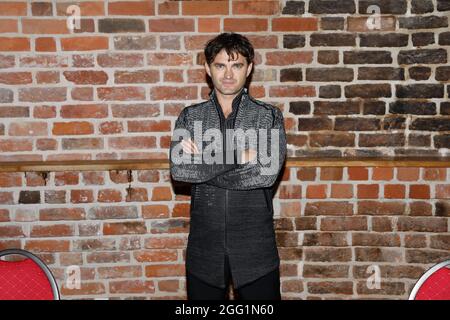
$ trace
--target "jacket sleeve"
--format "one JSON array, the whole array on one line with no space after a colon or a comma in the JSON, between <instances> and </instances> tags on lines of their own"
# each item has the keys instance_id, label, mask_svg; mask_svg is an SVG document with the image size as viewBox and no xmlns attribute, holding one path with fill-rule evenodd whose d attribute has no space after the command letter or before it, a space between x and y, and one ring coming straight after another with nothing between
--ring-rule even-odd
<instances>
[{"instance_id":1,"label":"jacket sleeve","mask_svg":"<svg viewBox=\"0 0 450 320\"><path fill-rule=\"evenodd\" d=\"M180 143L182 139L187 139L193 137L193 129L187 119L187 110L185 107L180 114L175 124L174 132L183 132L185 133L179 136L172 134L170 146L169 159L170 172L173 179L179 181L190 183L201 183L212 179L217 176L233 169L238 166L236 159L236 151L229 151L233 154L229 156L234 159L234 162L229 164L224 161L221 163L213 163L211 164L202 162L202 154L192 154L183 152L183 149ZM223 160L226 156L224 152L219 152Z\"/></svg>"},{"instance_id":2,"label":"jacket sleeve","mask_svg":"<svg viewBox=\"0 0 450 320\"><path fill-rule=\"evenodd\" d=\"M271 129L275 129L279 139L273 143L272 150L271 148L272 142L270 129L267 136L268 137L267 152L271 160L273 152L279 155L275 164L275 168L270 168L270 161L268 165L266 165L261 162L260 152L257 153L257 161L252 161L242 164L238 164L238 166L232 170L215 177L207 182L208 184L227 189L240 190L247 190L259 188L271 187L275 182L286 157L287 151L286 136L283 115L281 111L276 107L273 112Z\"/></svg>"}]
</instances>

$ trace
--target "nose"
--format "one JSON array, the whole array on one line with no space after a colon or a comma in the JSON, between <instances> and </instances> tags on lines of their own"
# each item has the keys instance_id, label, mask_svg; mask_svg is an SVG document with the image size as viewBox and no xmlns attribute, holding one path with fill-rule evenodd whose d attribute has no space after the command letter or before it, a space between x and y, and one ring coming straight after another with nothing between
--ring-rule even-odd
<instances>
[{"instance_id":1,"label":"nose","mask_svg":"<svg viewBox=\"0 0 450 320\"><path fill-rule=\"evenodd\" d=\"M230 79L231 79L233 75L231 69L226 69L225 74L225 78Z\"/></svg>"}]
</instances>

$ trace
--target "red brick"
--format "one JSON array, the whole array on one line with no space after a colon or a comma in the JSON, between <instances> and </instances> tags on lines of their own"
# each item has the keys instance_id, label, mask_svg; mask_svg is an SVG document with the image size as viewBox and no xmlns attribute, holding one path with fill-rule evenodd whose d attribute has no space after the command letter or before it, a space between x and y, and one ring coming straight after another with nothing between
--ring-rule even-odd
<instances>
[{"instance_id":1,"label":"red brick","mask_svg":"<svg viewBox=\"0 0 450 320\"><path fill-rule=\"evenodd\" d=\"M39 38L36 38L35 41L35 50L39 52L55 52L56 50L56 43L54 38L50 37L43 37Z\"/></svg>"},{"instance_id":2,"label":"red brick","mask_svg":"<svg viewBox=\"0 0 450 320\"><path fill-rule=\"evenodd\" d=\"M169 216L169 210L167 205L147 205L142 207L142 215L144 219L151 219L168 218Z\"/></svg>"},{"instance_id":3,"label":"red brick","mask_svg":"<svg viewBox=\"0 0 450 320\"><path fill-rule=\"evenodd\" d=\"M79 85L86 84L106 84L108 79L108 75L103 71L91 71L84 70L80 71L64 71L63 74L65 78L69 81Z\"/></svg>"},{"instance_id":4,"label":"red brick","mask_svg":"<svg viewBox=\"0 0 450 320\"><path fill-rule=\"evenodd\" d=\"M291 279L289 280L283 280L281 283L281 291L284 292L290 292L299 293L304 291L303 280Z\"/></svg>"},{"instance_id":5,"label":"red brick","mask_svg":"<svg viewBox=\"0 0 450 320\"><path fill-rule=\"evenodd\" d=\"M67 94L67 88L63 87L30 87L24 88L19 89L19 101L32 102L61 102L66 100Z\"/></svg>"},{"instance_id":6,"label":"red brick","mask_svg":"<svg viewBox=\"0 0 450 320\"><path fill-rule=\"evenodd\" d=\"M156 148L156 138L153 136L147 137L141 136L143 137L133 137L115 137L109 139L109 144L110 148L123 150L128 149L141 149Z\"/></svg>"},{"instance_id":7,"label":"red brick","mask_svg":"<svg viewBox=\"0 0 450 320\"><path fill-rule=\"evenodd\" d=\"M372 31L367 25L367 20L369 20L365 17L353 17L349 16L347 20L347 30L353 32L368 32ZM385 31L393 31L395 30L395 26L396 20L394 16L391 16L387 17L380 17L380 28L376 30Z\"/></svg>"},{"instance_id":8,"label":"red brick","mask_svg":"<svg viewBox=\"0 0 450 320\"><path fill-rule=\"evenodd\" d=\"M395 184L388 184L384 185L384 197L388 199L404 199L405 197L405 185Z\"/></svg>"},{"instance_id":9,"label":"red brick","mask_svg":"<svg viewBox=\"0 0 450 320\"><path fill-rule=\"evenodd\" d=\"M93 88L85 87L78 87L76 88L72 88L71 92L71 96L73 100L84 101L93 101Z\"/></svg>"},{"instance_id":10,"label":"red brick","mask_svg":"<svg viewBox=\"0 0 450 320\"><path fill-rule=\"evenodd\" d=\"M58 149L58 141L57 141L54 139L37 139L36 142L36 149L39 150L43 151L50 150L54 150Z\"/></svg>"},{"instance_id":11,"label":"red brick","mask_svg":"<svg viewBox=\"0 0 450 320\"><path fill-rule=\"evenodd\" d=\"M30 234L31 237L61 237L74 236L75 234L74 226L73 225L61 224L56 224L52 225L33 225Z\"/></svg>"},{"instance_id":12,"label":"red brick","mask_svg":"<svg viewBox=\"0 0 450 320\"><path fill-rule=\"evenodd\" d=\"M343 265L319 265L305 264L303 267L303 277L306 278L347 278L348 274L349 266Z\"/></svg>"},{"instance_id":13,"label":"red brick","mask_svg":"<svg viewBox=\"0 0 450 320\"><path fill-rule=\"evenodd\" d=\"M52 134L57 135L78 135L93 134L94 130L93 125L89 122L79 121L81 122L74 121L72 122L55 122L53 125Z\"/></svg>"},{"instance_id":14,"label":"red brick","mask_svg":"<svg viewBox=\"0 0 450 320\"><path fill-rule=\"evenodd\" d=\"M368 170L367 168L359 167L349 167L347 168L348 172L348 176L349 180L368 180Z\"/></svg>"},{"instance_id":15,"label":"red brick","mask_svg":"<svg viewBox=\"0 0 450 320\"><path fill-rule=\"evenodd\" d=\"M0 51L30 51L30 40L29 38L19 37L11 38L13 37L0 37Z\"/></svg>"},{"instance_id":16,"label":"red brick","mask_svg":"<svg viewBox=\"0 0 450 320\"><path fill-rule=\"evenodd\" d=\"M366 185L361 184L357 186L357 197L360 199L377 199L379 196L379 186L378 184Z\"/></svg>"},{"instance_id":17,"label":"red brick","mask_svg":"<svg viewBox=\"0 0 450 320\"><path fill-rule=\"evenodd\" d=\"M178 238L170 237L164 237L156 238L152 237L152 238L145 239L144 247L150 249L161 249L174 248L181 249L179 248L184 248L187 242L187 240L188 239L176 237Z\"/></svg>"},{"instance_id":18,"label":"red brick","mask_svg":"<svg viewBox=\"0 0 450 320\"><path fill-rule=\"evenodd\" d=\"M326 231L339 231L360 230L367 230L367 217L346 217L323 217L321 221L321 230Z\"/></svg>"},{"instance_id":19,"label":"red brick","mask_svg":"<svg viewBox=\"0 0 450 320\"><path fill-rule=\"evenodd\" d=\"M131 187L132 188L127 188L126 202L147 202L148 200L148 193L147 188L143 188Z\"/></svg>"},{"instance_id":20,"label":"red brick","mask_svg":"<svg viewBox=\"0 0 450 320\"><path fill-rule=\"evenodd\" d=\"M63 38L61 40L61 49L64 51L82 51L101 50L105 50L109 49L109 42L108 37L98 36L87 36L83 37L79 36L81 37L77 37Z\"/></svg>"},{"instance_id":21,"label":"red brick","mask_svg":"<svg viewBox=\"0 0 450 320\"><path fill-rule=\"evenodd\" d=\"M197 99L197 87L192 86L184 87L157 86L150 89L150 98L153 100L193 100Z\"/></svg>"},{"instance_id":22,"label":"red brick","mask_svg":"<svg viewBox=\"0 0 450 320\"><path fill-rule=\"evenodd\" d=\"M314 31L318 30L318 19L315 17L280 17L272 19L272 31L278 32L283 31Z\"/></svg>"},{"instance_id":23,"label":"red brick","mask_svg":"<svg viewBox=\"0 0 450 320\"><path fill-rule=\"evenodd\" d=\"M234 32L255 32L268 31L268 19L248 18L224 18L224 23L223 31L229 32L233 31Z\"/></svg>"},{"instance_id":24,"label":"red brick","mask_svg":"<svg viewBox=\"0 0 450 320\"><path fill-rule=\"evenodd\" d=\"M274 85L276 86L271 86L269 89L269 96L272 97L312 97L316 95L315 88L312 86L298 86L296 85L292 86L278 85Z\"/></svg>"},{"instance_id":25,"label":"red brick","mask_svg":"<svg viewBox=\"0 0 450 320\"><path fill-rule=\"evenodd\" d=\"M142 270L142 266L138 265L140 266L122 266L102 267L98 267L98 274L100 279L106 279L127 278L134 278L141 277L143 272Z\"/></svg>"},{"instance_id":26,"label":"red brick","mask_svg":"<svg viewBox=\"0 0 450 320\"><path fill-rule=\"evenodd\" d=\"M45 122L14 122L10 123L8 134L11 136L47 136L48 134L47 123Z\"/></svg>"},{"instance_id":27,"label":"red brick","mask_svg":"<svg viewBox=\"0 0 450 320\"><path fill-rule=\"evenodd\" d=\"M419 176L420 168L397 168L397 179L401 181L415 181L419 179Z\"/></svg>"},{"instance_id":28,"label":"red brick","mask_svg":"<svg viewBox=\"0 0 450 320\"><path fill-rule=\"evenodd\" d=\"M324 262L340 261L343 262L347 261L351 261L352 255L351 248L332 248L310 247L305 247L304 249L305 261Z\"/></svg>"},{"instance_id":29,"label":"red brick","mask_svg":"<svg viewBox=\"0 0 450 320\"><path fill-rule=\"evenodd\" d=\"M222 1L214 1L214 2L202 0L196 1L187 1L189 2L183 1L181 2L182 16L193 16L214 15L228 15L229 9L229 2L221 0Z\"/></svg>"},{"instance_id":30,"label":"red brick","mask_svg":"<svg viewBox=\"0 0 450 320\"><path fill-rule=\"evenodd\" d=\"M59 172L55 172L55 186L75 185L79 183L78 174L77 172L65 171L61 171Z\"/></svg>"},{"instance_id":31,"label":"red brick","mask_svg":"<svg viewBox=\"0 0 450 320\"><path fill-rule=\"evenodd\" d=\"M99 131L100 133L105 135L110 134L114 134L121 133L125 130L124 129L122 122L114 121L106 121L108 122L103 122L99 124Z\"/></svg>"},{"instance_id":32,"label":"red brick","mask_svg":"<svg viewBox=\"0 0 450 320\"><path fill-rule=\"evenodd\" d=\"M331 198L343 198L348 199L353 197L353 185L349 184L332 184L331 187Z\"/></svg>"},{"instance_id":33,"label":"red brick","mask_svg":"<svg viewBox=\"0 0 450 320\"><path fill-rule=\"evenodd\" d=\"M22 19L22 32L25 34L69 34L70 30L67 27L67 23L65 19Z\"/></svg>"},{"instance_id":34,"label":"red brick","mask_svg":"<svg viewBox=\"0 0 450 320\"><path fill-rule=\"evenodd\" d=\"M0 192L0 204L14 204L14 201L13 192ZM0 223L2 220L2 214L6 214L2 212L2 210L0 210ZM8 214L7 212L5 213Z\"/></svg>"},{"instance_id":35,"label":"red brick","mask_svg":"<svg viewBox=\"0 0 450 320\"><path fill-rule=\"evenodd\" d=\"M185 276L185 265L183 264L171 264L169 269L166 264L155 264L153 265L149 265L145 267L145 271L146 277L150 278L157 277L168 277L181 276Z\"/></svg>"},{"instance_id":36,"label":"red brick","mask_svg":"<svg viewBox=\"0 0 450 320\"><path fill-rule=\"evenodd\" d=\"M413 199L429 199L430 197L430 186L428 185L410 185L409 188L409 197Z\"/></svg>"},{"instance_id":37,"label":"red brick","mask_svg":"<svg viewBox=\"0 0 450 320\"><path fill-rule=\"evenodd\" d=\"M204 32L208 33L215 32L220 32L220 18L198 18L198 32Z\"/></svg>"},{"instance_id":38,"label":"red brick","mask_svg":"<svg viewBox=\"0 0 450 320\"><path fill-rule=\"evenodd\" d=\"M432 214L432 204L427 201L415 201L409 203L410 211L409 209L410 213L408 213L412 216L431 216Z\"/></svg>"},{"instance_id":39,"label":"red brick","mask_svg":"<svg viewBox=\"0 0 450 320\"><path fill-rule=\"evenodd\" d=\"M141 263L144 262L172 262L177 261L178 257L177 250L173 249L174 250L159 250L153 249L151 250L136 251L133 253L136 261Z\"/></svg>"},{"instance_id":40,"label":"red brick","mask_svg":"<svg viewBox=\"0 0 450 320\"><path fill-rule=\"evenodd\" d=\"M104 223L103 228L103 234L106 235L129 234L145 234L147 231L145 224L145 222L135 221L133 222L122 222L108 223Z\"/></svg>"},{"instance_id":41,"label":"red brick","mask_svg":"<svg viewBox=\"0 0 450 320\"><path fill-rule=\"evenodd\" d=\"M145 88L141 87L131 87L98 87L97 92L98 98L103 101L122 101L141 100L145 100Z\"/></svg>"},{"instance_id":42,"label":"red brick","mask_svg":"<svg viewBox=\"0 0 450 320\"><path fill-rule=\"evenodd\" d=\"M146 16L155 15L155 4L153 0L146 0L142 1L128 1L108 2L108 15L119 15L134 16L132 15Z\"/></svg>"},{"instance_id":43,"label":"red brick","mask_svg":"<svg viewBox=\"0 0 450 320\"><path fill-rule=\"evenodd\" d=\"M103 16L105 15L104 6L104 1L100 2L88 1L84 2L83 0L83 2L79 2L76 4L80 7L81 15L84 16ZM68 6L72 4L74 4L70 2L67 2L63 3L57 3L56 6L57 15L60 16L64 16L68 15L67 10Z\"/></svg>"},{"instance_id":44,"label":"red brick","mask_svg":"<svg viewBox=\"0 0 450 320\"><path fill-rule=\"evenodd\" d=\"M367 200L363 201L358 201L358 215L404 215L406 208L406 204L402 202L392 202L374 201Z\"/></svg>"},{"instance_id":45,"label":"red brick","mask_svg":"<svg viewBox=\"0 0 450 320\"><path fill-rule=\"evenodd\" d=\"M232 14L235 15L275 15L279 14L280 8L280 1L232 1Z\"/></svg>"},{"instance_id":46,"label":"red brick","mask_svg":"<svg viewBox=\"0 0 450 320\"><path fill-rule=\"evenodd\" d=\"M306 198L311 199L325 199L328 197L326 196L327 190L327 185L308 185L307 187L306 194Z\"/></svg>"},{"instance_id":47,"label":"red brick","mask_svg":"<svg viewBox=\"0 0 450 320\"><path fill-rule=\"evenodd\" d=\"M316 177L316 168L311 168L307 167L305 168L298 168L297 171L297 179L303 181L314 181Z\"/></svg>"},{"instance_id":48,"label":"red brick","mask_svg":"<svg viewBox=\"0 0 450 320\"><path fill-rule=\"evenodd\" d=\"M33 147L33 142L28 139L20 139L16 138L18 139L6 139L0 140L0 151L3 152L28 151L31 151ZM14 159L18 160L17 158Z\"/></svg>"},{"instance_id":49,"label":"red brick","mask_svg":"<svg viewBox=\"0 0 450 320\"><path fill-rule=\"evenodd\" d=\"M158 287L159 291L164 292L177 292L180 288L180 281L178 280L160 280L162 281L158 281Z\"/></svg>"},{"instance_id":50,"label":"red brick","mask_svg":"<svg viewBox=\"0 0 450 320\"><path fill-rule=\"evenodd\" d=\"M81 296L86 295L94 295L103 294L107 291L105 291L105 286L103 283L89 282L82 281L80 284L80 289L75 286L68 288L66 284L63 284L61 288L61 294L66 296L77 295Z\"/></svg>"},{"instance_id":51,"label":"red brick","mask_svg":"<svg viewBox=\"0 0 450 320\"><path fill-rule=\"evenodd\" d=\"M301 215L301 203L297 201L293 201L295 202L284 202L280 203L280 216L285 217L297 217Z\"/></svg>"},{"instance_id":52,"label":"red brick","mask_svg":"<svg viewBox=\"0 0 450 320\"><path fill-rule=\"evenodd\" d=\"M0 73L0 83L11 85L28 84L32 83L32 76L30 72L2 72L4 73Z\"/></svg>"},{"instance_id":53,"label":"red brick","mask_svg":"<svg viewBox=\"0 0 450 320\"><path fill-rule=\"evenodd\" d=\"M70 202L73 203L90 203L94 202L93 193L93 191L91 190L70 190Z\"/></svg>"},{"instance_id":54,"label":"red brick","mask_svg":"<svg viewBox=\"0 0 450 320\"><path fill-rule=\"evenodd\" d=\"M24 1L22 2L3 1L5 2L0 2L0 16L4 15L5 16L26 16L27 14L27 2Z\"/></svg>"},{"instance_id":55,"label":"red brick","mask_svg":"<svg viewBox=\"0 0 450 320\"><path fill-rule=\"evenodd\" d=\"M9 33L7 32L15 33L18 31L17 24L17 20L11 19L1 19L0 22L0 33Z\"/></svg>"},{"instance_id":56,"label":"red brick","mask_svg":"<svg viewBox=\"0 0 450 320\"><path fill-rule=\"evenodd\" d=\"M60 82L60 75L58 71L38 71L36 74L36 82L39 84L55 84Z\"/></svg>"},{"instance_id":57,"label":"red brick","mask_svg":"<svg viewBox=\"0 0 450 320\"><path fill-rule=\"evenodd\" d=\"M118 84L139 83L155 83L159 81L159 70L138 70L136 71L116 71L114 74L114 83Z\"/></svg>"},{"instance_id":58,"label":"red brick","mask_svg":"<svg viewBox=\"0 0 450 320\"><path fill-rule=\"evenodd\" d=\"M157 32L155 33L162 32L195 32L195 20L190 18L166 18L164 19L153 19L149 20L149 32Z\"/></svg>"},{"instance_id":59,"label":"red brick","mask_svg":"<svg viewBox=\"0 0 450 320\"><path fill-rule=\"evenodd\" d=\"M48 209L41 209L39 212L40 215L39 218L42 221L49 221L70 220L84 220L86 215L85 214L85 210L82 208L50 208Z\"/></svg>"},{"instance_id":60,"label":"red brick","mask_svg":"<svg viewBox=\"0 0 450 320\"><path fill-rule=\"evenodd\" d=\"M16 172L0 172L0 187L15 187L22 186L22 173Z\"/></svg>"},{"instance_id":61,"label":"red brick","mask_svg":"<svg viewBox=\"0 0 450 320\"><path fill-rule=\"evenodd\" d=\"M436 198L439 199L450 199L450 184L437 184L436 187L435 191L436 193Z\"/></svg>"},{"instance_id":62,"label":"red brick","mask_svg":"<svg viewBox=\"0 0 450 320\"><path fill-rule=\"evenodd\" d=\"M374 167L372 170L372 180L392 180L393 178L393 172L394 172L393 168L383 167Z\"/></svg>"},{"instance_id":63,"label":"red brick","mask_svg":"<svg viewBox=\"0 0 450 320\"><path fill-rule=\"evenodd\" d=\"M406 231L427 232L447 232L447 219L444 217L399 217L397 223L398 231Z\"/></svg>"},{"instance_id":64,"label":"red brick","mask_svg":"<svg viewBox=\"0 0 450 320\"><path fill-rule=\"evenodd\" d=\"M300 199L301 197L301 186L299 185L282 185L280 186L279 197L281 199Z\"/></svg>"},{"instance_id":65,"label":"red brick","mask_svg":"<svg viewBox=\"0 0 450 320\"><path fill-rule=\"evenodd\" d=\"M353 204L345 201L325 201L323 202L307 202L305 209L305 215L345 215L353 215Z\"/></svg>"},{"instance_id":66,"label":"red brick","mask_svg":"<svg viewBox=\"0 0 450 320\"><path fill-rule=\"evenodd\" d=\"M25 250L28 250L34 252L65 252L70 251L70 241L68 240L27 240L25 246Z\"/></svg>"},{"instance_id":67,"label":"red brick","mask_svg":"<svg viewBox=\"0 0 450 320\"><path fill-rule=\"evenodd\" d=\"M155 293L155 286L154 281L134 280L125 280L123 281L110 281L109 283L110 289L110 293L123 293L121 294L128 293Z\"/></svg>"},{"instance_id":68,"label":"red brick","mask_svg":"<svg viewBox=\"0 0 450 320\"><path fill-rule=\"evenodd\" d=\"M158 3L158 14L161 15L178 15L179 13L179 1L167 1L169 2Z\"/></svg>"},{"instance_id":69,"label":"red brick","mask_svg":"<svg viewBox=\"0 0 450 320\"><path fill-rule=\"evenodd\" d=\"M83 105L65 105L61 106L60 114L62 118L104 118L108 116L108 104L85 104Z\"/></svg>"},{"instance_id":70,"label":"red brick","mask_svg":"<svg viewBox=\"0 0 450 320\"><path fill-rule=\"evenodd\" d=\"M266 52L266 65L285 66L295 64L300 64L311 63L313 58L313 54L311 51L297 52L285 52L278 51L274 52Z\"/></svg>"},{"instance_id":71,"label":"red brick","mask_svg":"<svg viewBox=\"0 0 450 320\"><path fill-rule=\"evenodd\" d=\"M0 226L0 234L5 238L10 238L25 237L25 235L23 231L21 226L11 226L4 225Z\"/></svg>"},{"instance_id":72,"label":"red brick","mask_svg":"<svg viewBox=\"0 0 450 320\"><path fill-rule=\"evenodd\" d=\"M446 168L424 168L423 171L423 179L427 181L445 181L446 179Z\"/></svg>"},{"instance_id":73,"label":"red brick","mask_svg":"<svg viewBox=\"0 0 450 320\"><path fill-rule=\"evenodd\" d=\"M163 73L163 81L166 82L176 82L181 83L184 81L183 76L183 71L181 70L164 70Z\"/></svg>"}]
</instances>

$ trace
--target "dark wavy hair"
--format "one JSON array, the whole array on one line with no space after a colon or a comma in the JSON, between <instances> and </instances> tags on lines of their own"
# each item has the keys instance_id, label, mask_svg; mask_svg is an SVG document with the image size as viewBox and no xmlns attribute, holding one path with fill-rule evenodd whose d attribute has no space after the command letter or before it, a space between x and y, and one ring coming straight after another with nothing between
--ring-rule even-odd
<instances>
[{"instance_id":1,"label":"dark wavy hair","mask_svg":"<svg viewBox=\"0 0 450 320\"><path fill-rule=\"evenodd\" d=\"M223 49L225 49L228 55L234 60L234 53L239 53L246 58L247 63L249 64L253 62L254 56L254 49L248 38L240 34L232 32L222 33L207 42L204 51L206 62L210 65L214 60L217 54Z\"/></svg>"}]
</instances>

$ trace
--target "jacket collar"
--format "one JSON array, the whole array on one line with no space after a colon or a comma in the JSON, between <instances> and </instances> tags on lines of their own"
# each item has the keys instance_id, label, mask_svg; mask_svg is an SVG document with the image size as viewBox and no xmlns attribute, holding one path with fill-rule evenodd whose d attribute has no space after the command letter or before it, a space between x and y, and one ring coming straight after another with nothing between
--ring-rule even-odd
<instances>
[{"instance_id":1,"label":"jacket collar","mask_svg":"<svg viewBox=\"0 0 450 320\"><path fill-rule=\"evenodd\" d=\"M230 117L235 115L237 112L237 108L238 108L243 97L248 95L248 89L244 86L241 90L232 101L232 111ZM218 101L215 89L213 89L209 94L211 100L215 106L223 116L223 111Z\"/></svg>"}]
</instances>

